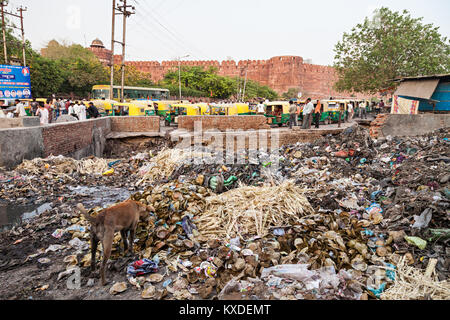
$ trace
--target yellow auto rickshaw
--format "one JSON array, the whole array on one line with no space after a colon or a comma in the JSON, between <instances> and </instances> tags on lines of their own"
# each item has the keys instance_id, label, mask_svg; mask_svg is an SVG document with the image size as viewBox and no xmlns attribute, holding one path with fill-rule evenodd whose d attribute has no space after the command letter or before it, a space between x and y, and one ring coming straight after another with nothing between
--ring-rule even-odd
<instances>
[{"instance_id":1,"label":"yellow auto rickshaw","mask_svg":"<svg viewBox=\"0 0 450 320\"><path fill-rule=\"evenodd\" d=\"M144 115L151 116L155 115L154 102L155 101L149 100L134 100L129 103L131 103L141 108L141 109L144 108L139 113L134 115L146 116ZM142 112L143 110L143 114Z\"/></svg>"},{"instance_id":2,"label":"yellow auto rickshaw","mask_svg":"<svg viewBox=\"0 0 450 320\"><path fill-rule=\"evenodd\" d=\"M155 109L154 107L154 110L158 110L156 112L156 115L166 117L167 115L170 111L170 105L173 104L178 104L181 102L177 100L172 100L174 101L153 101L153 106L157 105L156 106L157 108Z\"/></svg>"},{"instance_id":3,"label":"yellow auto rickshaw","mask_svg":"<svg viewBox=\"0 0 450 320\"><path fill-rule=\"evenodd\" d=\"M170 127L171 123L178 123L178 117L181 116L185 115L190 116L196 116L201 115L201 110L199 106L191 104L172 104L170 105L169 106L169 112L166 113L165 120L165 125Z\"/></svg>"},{"instance_id":4,"label":"yellow auto rickshaw","mask_svg":"<svg viewBox=\"0 0 450 320\"><path fill-rule=\"evenodd\" d=\"M280 126L280 127L284 125L289 123L290 114L289 113L290 104L286 101L276 101L274 102L270 102L265 105L265 115L268 120L269 124L274 124Z\"/></svg>"},{"instance_id":5,"label":"yellow auto rickshaw","mask_svg":"<svg viewBox=\"0 0 450 320\"><path fill-rule=\"evenodd\" d=\"M340 107L343 106L344 111L341 115L341 121L345 121L345 119L347 115L347 110L348 100L324 100L322 101L323 107L323 112L327 114L328 116L325 121L326 124L335 123L339 121L339 117Z\"/></svg>"},{"instance_id":6,"label":"yellow auto rickshaw","mask_svg":"<svg viewBox=\"0 0 450 320\"><path fill-rule=\"evenodd\" d=\"M237 110L237 114L240 115L249 115L250 113L250 109L249 104L245 103L236 103L235 105Z\"/></svg>"},{"instance_id":7,"label":"yellow auto rickshaw","mask_svg":"<svg viewBox=\"0 0 450 320\"><path fill-rule=\"evenodd\" d=\"M210 113L210 108L209 104L205 103L198 103L195 105L197 105L200 111L200 115L209 115Z\"/></svg>"}]
</instances>

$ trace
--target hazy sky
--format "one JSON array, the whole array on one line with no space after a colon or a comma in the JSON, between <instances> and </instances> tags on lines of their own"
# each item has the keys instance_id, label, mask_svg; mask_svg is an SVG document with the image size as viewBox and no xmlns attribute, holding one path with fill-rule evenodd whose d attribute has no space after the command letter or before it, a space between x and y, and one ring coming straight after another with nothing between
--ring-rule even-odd
<instances>
[{"instance_id":1,"label":"hazy sky","mask_svg":"<svg viewBox=\"0 0 450 320\"><path fill-rule=\"evenodd\" d=\"M341 39L343 34L372 13L374 9L385 6L395 10L408 9L414 17L424 17L424 21L439 26L442 35L450 37L450 0L314 0L310 1L294 0L128 0L128 4L135 5L137 14L129 17L127 27L127 60L171 60L178 56L190 55L189 60L224 60L230 57L236 60L247 59L265 59L281 55L297 55L321 65L333 64L333 47ZM112 0L10 0L9 11L13 11L21 4L29 8L25 14L25 33L35 49L40 49L51 39L63 40L82 44L87 46L98 36L108 49L111 45L111 24ZM117 17L116 40L121 40L122 32L122 24L121 17ZM121 45L116 45L116 53L121 53Z\"/></svg>"}]
</instances>

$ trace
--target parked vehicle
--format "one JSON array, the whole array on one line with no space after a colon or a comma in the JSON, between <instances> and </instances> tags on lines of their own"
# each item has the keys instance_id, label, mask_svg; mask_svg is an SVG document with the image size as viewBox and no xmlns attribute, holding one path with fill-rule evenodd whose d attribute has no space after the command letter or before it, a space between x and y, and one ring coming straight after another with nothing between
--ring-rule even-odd
<instances>
[{"instance_id":1,"label":"parked vehicle","mask_svg":"<svg viewBox=\"0 0 450 320\"><path fill-rule=\"evenodd\" d=\"M283 101L276 101L274 102L270 102L266 104L265 111L265 116L269 119L269 123L277 125L281 127L282 126L289 123L289 109L290 107L289 102Z\"/></svg>"}]
</instances>

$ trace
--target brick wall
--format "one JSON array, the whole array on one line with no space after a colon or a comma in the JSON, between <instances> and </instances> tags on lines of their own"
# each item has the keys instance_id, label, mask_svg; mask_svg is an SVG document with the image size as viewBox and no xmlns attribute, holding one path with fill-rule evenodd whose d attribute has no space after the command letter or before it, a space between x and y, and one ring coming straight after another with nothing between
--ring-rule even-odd
<instances>
[{"instance_id":1,"label":"brick wall","mask_svg":"<svg viewBox=\"0 0 450 320\"><path fill-rule=\"evenodd\" d=\"M370 129L369 128L370 136L373 138L377 138L379 137L381 133L381 129L385 123L388 117L388 114L381 114L377 116L375 120L371 122Z\"/></svg>"},{"instance_id":2,"label":"brick wall","mask_svg":"<svg viewBox=\"0 0 450 320\"><path fill-rule=\"evenodd\" d=\"M194 131L194 123L199 120L202 124L202 129L204 130L215 129L220 131L224 131L228 129L238 130L239 129L245 130L256 129L254 130L263 129L269 129L270 127L267 123L266 117L262 116L182 116L178 118L178 129L184 129L190 131Z\"/></svg>"},{"instance_id":3,"label":"brick wall","mask_svg":"<svg viewBox=\"0 0 450 320\"><path fill-rule=\"evenodd\" d=\"M91 120L58 124L54 124L42 127L42 133L44 149L43 156L46 157L50 155L69 155L94 145L98 135L104 137L110 130L110 122L109 118L104 118L100 119Z\"/></svg>"},{"instance_id":4,"label":"brick wall","mask_svg":"<svg viewBox=\"0 0 450 320\"><path fill-rule=\"evenodd\" d=\"M111 131L116 132L160 132L160 118L155 116L151 117L111 117Z\"/></svg>"}]
</instances>

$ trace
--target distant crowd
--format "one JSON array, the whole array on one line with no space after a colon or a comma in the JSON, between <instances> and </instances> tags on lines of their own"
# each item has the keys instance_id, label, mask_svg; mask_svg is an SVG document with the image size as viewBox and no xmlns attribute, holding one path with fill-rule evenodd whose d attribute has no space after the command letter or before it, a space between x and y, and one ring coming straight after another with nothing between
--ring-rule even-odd
<instances>
[{"instance_id":1,"label":"distant crowd","mask_svg":"<svg viewBox=\"0 0 450 320\"><path fill-rule=\"evenodd\" d=\"M69 115L79 120L86 120L88 115L92 118L97 118L101 115L98 110L92 102L88 103L85 100L81 101L74 101L66 99L56 98L51 99L47 99L46 102L33 99L29 105L31 116L36 116L40 118L40 123L43 125L55 122L63 115ZM26 105L21 100L15 100L15 110L5 111L5 101L0 99L0 118L7 118L24 117L29 115L25 109Z\"/></svg>"}]
</instances>

